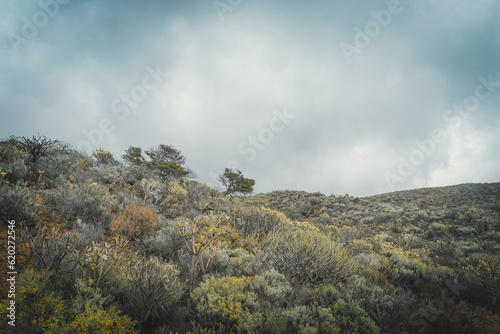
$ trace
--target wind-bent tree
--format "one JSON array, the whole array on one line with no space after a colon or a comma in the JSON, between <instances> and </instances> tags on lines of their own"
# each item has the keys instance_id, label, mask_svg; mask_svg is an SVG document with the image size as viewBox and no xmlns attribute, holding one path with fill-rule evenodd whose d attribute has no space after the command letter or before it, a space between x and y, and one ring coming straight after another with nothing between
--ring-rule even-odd
<instances>
[{"instance_id":1,"label":"wind-bent tree","mask_svg":"<svg viewBox=\"0 0 500 334\"><path fill-rule=\"evenodd\" d=\"M125 152L125 154L121 156L125 161L127 163L133 166L140 166L146 163L144 156L142 154L142 149L138 147L129 147Z\"/></svg>"},{"instance_id":2,"label":"wind-bent tree","mask_svg":"<svg viewBox=\"0 0 500 334\"><path fill-rule=\"evenodd\" d=\"M255 180L249 178L245 178L240 170L232 171L234 170L226 168L224 172L219 175L218 181L221 182L226 189L225 194L249 194L253 192L253 187L255 184Z\"/></svg>"},{"instance_id":3,"label":"wind-bent tree","mask_svg":"<svg viewBox=\"0 0 500 334\"><path fill-rule=\"evenodd\" d=\"M176 180L184 180L195 176L193 172L185 166L186 162L186 158L182 155L180 151L168 145L161 144L157 147L155 147L148 151L145 151L147 158L143 155L141 147L129 147L122 157L128 164L135 166L145 166L149 168L153 171L154 175L158 177L161 181L166 182Z\"/></svg>"}]
</instances>

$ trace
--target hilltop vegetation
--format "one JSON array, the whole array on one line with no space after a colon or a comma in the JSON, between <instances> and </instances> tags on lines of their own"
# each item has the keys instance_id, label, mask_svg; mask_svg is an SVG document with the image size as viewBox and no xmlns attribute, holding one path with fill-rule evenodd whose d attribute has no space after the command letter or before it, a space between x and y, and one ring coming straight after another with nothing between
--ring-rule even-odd
<instances>
[{"instance_id":1,"label":"hilltop vegetation","mask_svg":"<svg viewBox=\"0 0 500 334\"><path fill-rule=\"evenodd\" d=\"M162 145L147 151L132 146L125 152L122 164L110 152L100 149L90 156L75 151L67 144L40 136L31 138L11 137L0 142L0 207L2 256L7 262L7 221L15 221L16 255L15 328L9 325L6 277L7 263L1 264L0 329L2 333L315 333L499 333L500 247L500 183L464 185L397 192L362 198L295 191L279 191L251 196L234 196L238 193L248 193L255 182L244 177L240 171L225 170L220 176L226 191L222 192L196 182L181 152L168 145Z\"/></svg>"}]
</instances>

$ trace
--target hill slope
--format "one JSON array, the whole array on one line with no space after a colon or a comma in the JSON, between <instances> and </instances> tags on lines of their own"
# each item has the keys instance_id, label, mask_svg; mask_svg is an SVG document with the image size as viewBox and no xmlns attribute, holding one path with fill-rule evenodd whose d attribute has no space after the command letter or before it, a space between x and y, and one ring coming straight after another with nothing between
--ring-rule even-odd
<instances>
[{"instance_id":1,"label":"hill slope","mask_svg":"<svg viewBox=\"0 0 500 334\"><path fill-rule=\"evenodd\" d=\"M15 138L0 142L0 210L2 222L16 220L16 297L8 297L6 284L0 294L0 329L6 333L13 332L7 317L7 305L16 300L16 330L27 332L78 332L85 328L116 333L221 332L260 333L500 333L500 309L497 299L500 288L500 183L463 185L402 191L361 198L294 191L279 191L247 197L228 196L193 180L165 178L165 170L159 175L152 165L127 165L117 162L110 153L102 150L91 158L66 146L50 146L36 160ZM2 255L7 261L7 231L4 227L1 235ZM4 285L8 268L5 262L1 272Z\"/></svg>"}]
</instances>

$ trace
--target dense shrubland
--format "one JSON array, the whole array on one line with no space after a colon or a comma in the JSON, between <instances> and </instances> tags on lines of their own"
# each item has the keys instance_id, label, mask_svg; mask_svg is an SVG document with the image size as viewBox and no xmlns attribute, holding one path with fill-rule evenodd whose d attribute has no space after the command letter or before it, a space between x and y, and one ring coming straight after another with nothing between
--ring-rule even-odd
<instances>
[{"instance_id":1,"label":"dense shrubland","mask_svg":"<svg viewBox=\"0 0 500 334\"><path fill-rule=\"evenodd\" d=\"M124 154L125 163L118 162L110 152L100 149L90 156L74 151L66 144L40 136L31 138L11 137L0 142L0 213L3 224L12 219L16 221L17 265L16 329L7 324L7 298L0 302L0 328L1 332L62 333L437 333L499 333L500 329L498 294L500 287L500 184L481 184L416 190L359 198L292 191L279 191L251 196L233 196L239 191L218 191L196 182L181 153L170 146L162 145L147 151L132 146ZM4 226L1 244L6 246L6 230ZM1 298L8 296L4 284ZM1 273L7 272L4 262Z\"/></svg>"}]
</instances>

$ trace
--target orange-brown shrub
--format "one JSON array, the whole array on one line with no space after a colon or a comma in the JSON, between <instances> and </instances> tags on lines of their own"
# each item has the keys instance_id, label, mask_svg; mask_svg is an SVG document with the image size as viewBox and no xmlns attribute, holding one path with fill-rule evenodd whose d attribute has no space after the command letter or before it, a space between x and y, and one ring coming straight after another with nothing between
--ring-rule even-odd
<instances>
[{"instance_id":1,"label":"orange-brown shrub","mask_svg":"<svg viewBox=\"0 0 500 334\"><path fill-rule=\"evenodd\" d=\"M158 227L157 218L158 216L156 211L150 207L145 207L135 203L129 205L126 209L118 214L109 226L110 230L115 234L122 235L127 237L133 239L146 235Z\"/></svg>"}]
</instances>

